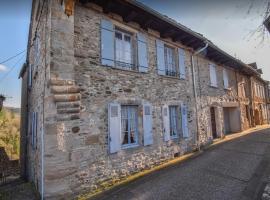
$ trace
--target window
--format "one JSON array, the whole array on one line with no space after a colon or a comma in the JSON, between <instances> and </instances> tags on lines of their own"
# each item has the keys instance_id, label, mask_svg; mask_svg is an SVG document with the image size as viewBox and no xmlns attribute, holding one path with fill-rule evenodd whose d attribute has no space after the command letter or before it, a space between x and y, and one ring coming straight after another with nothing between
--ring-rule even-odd
<instances>
[{"instance_id":1,"label":"window","mask_svg":"<svg viewBox=\"0 0 270 200\"><path fill-rule=\"evenodd\" d=\"M131 146L139 144L138 143L138 107L136 106L121 106L121 129L122 147L127 147Z\"/></svg>"},{"instance_id":2,"label":"window","mask_svg":"<svg viewBox=\"0 0 270 200\"><path fill-rule=\"evenodd\" d=\"M169 113L170 129L170 138L177 138L178 136L178 127L179 123L178 114L178 106L169 106Z\"/></svg>"},{"instance_id":3,"label":"window","mask_svg":"<svg viewBox=\"0 0 270 200\"><path fill-rule=\"evenodd\" d=\"M214 64L210 64L209 66L210 70L210 86L217 87L217 81L216 66Z\"/></svg>"},{"instance_id":4,"label":"window","mask_svg":"<svg viewBox=\"0 0 270 200\"><path fill-rule=\"evenodd\" d=\"M228 73L226 69L223 69L223 84L225 89L228 89L229 87L229 80Z\"/></svg>"},{"instance_id":5,"label":"window","mask_svg":"<svg viewBox=\"0 0 270 200\"><path fill-rule=\"evenodd\" d=\"M136 70L135 66L133 62L133 57L132 52L133 54L132 47L132 35L126 32L116 29L115 32L115 63L116 67L119 67L125 69Z\"/></svg>"},{"instance_id":6,"label":"window","mask_svg":"<svg viewBox=\"0 0 270 200\"><path fill-rule=\"evenodd\" d=\"M175 57L175 50L172 48L165 45L164 48L165 64L165 71L166 75L171 76L177 76L176 66Z\"/></svg>"}]
</instances>

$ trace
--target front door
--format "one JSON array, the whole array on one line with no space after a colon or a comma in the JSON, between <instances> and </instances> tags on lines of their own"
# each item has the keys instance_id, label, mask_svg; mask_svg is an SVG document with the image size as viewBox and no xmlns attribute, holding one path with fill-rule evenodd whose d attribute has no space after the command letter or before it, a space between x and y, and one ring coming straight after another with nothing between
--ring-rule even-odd
<instances>
[{"instance_id":1,"label":"front door","mask_svg":"<svg viewBox=\"0 0 270 200\"><path fill-rule=\"evenodd\" d=\"M217 138L216 124L215 113L215 109L216 108L212 107L210 109L211 120L212 132L213 139Z\"/></svg>"}]
</instances>

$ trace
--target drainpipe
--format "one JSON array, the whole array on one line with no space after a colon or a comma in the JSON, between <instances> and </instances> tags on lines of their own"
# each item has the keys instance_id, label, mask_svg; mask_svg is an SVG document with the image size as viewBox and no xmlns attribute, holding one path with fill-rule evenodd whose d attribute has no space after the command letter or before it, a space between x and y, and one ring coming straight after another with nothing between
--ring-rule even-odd
<instances>
[{"instance_id":1,"label":"drainpipe","mask_svg":"<svg viewBox=\"0 0 270 200\"><path fill-rule=\"evenodd\" d=\"M196 113L196 125L197 133L196 137L197 141L198 151L202 150L200 148L200 136L199 132L200 132L199 126L199 122L198 107L198 100L197 96L196 81L194 65L194 56L198 55L200 53L205 50L208 46L208 42L206 40L205 42L205 46L198 50L194 53L191 56L191 64L192 70L193 86L195 102L196 106L195 105Z\"/></svg>"}]
</instances>

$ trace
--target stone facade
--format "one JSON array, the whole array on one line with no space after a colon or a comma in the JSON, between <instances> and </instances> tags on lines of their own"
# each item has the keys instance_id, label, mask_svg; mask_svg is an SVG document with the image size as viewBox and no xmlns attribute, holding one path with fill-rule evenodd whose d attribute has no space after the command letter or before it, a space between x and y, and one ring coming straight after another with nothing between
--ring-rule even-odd
<instances>
[{"instance_id":1,"label":"stone facade","mask_svg":"<svg viewBox=\"0 0 270 200\"><path fill-rule=\"evenodd\" d=\"M30 135L26 136L30 129L26 122L22 134L26 141L26 166L29 179L34 182L46 199L54 199L62 197L73 197L85 191L94 191L105 187L133 174L194 150L198 148L198 143L205 145L213 141L210 107L214 107L216 122L217 137L224 137L224 109L234 113L239 117L239 131L250 128L250 119L246 111L246 107L251 105L249 83L250 77L237 69L219 64L202 56L195 56L194 74L197 80L195 84L198 96L197 105L194 96L193 78L191 57L195 50L179 42L175 42L170 38L160 37L161 33L151 29L143 29L139 24L132 22L125 22L122 17L113 13L104 13L101 7L91 3L84 4L76 3L72 14L68 16L64 13L65 5L59 1L46 1L44 6L38 1L34 1L29 41L33 40L37 24L35 20L40 5L43 7L40 26L37 28L40 42L39 55L39 64L34 68L33 77L33 83L30 91L23 87L23 91L28 93L28 99L24 103L27 108L24 112L38 112L37 139L37 148L32 150ZM144 73L138 71L124 70L101 65L101 19L106 19L111 21L122 29L146 35L148 62L148 71ZM136 147L130 148L122 148L116 153L109 153L108 103L116 102L122 105L136 105L138 109L138 143ZM157 57L156 42L157 38L173 48L183 48L185 57L185 78L162 76L157 74ZM188 137L183 137L182 133L177 138L164 141L163 113L162 109L164 105L175 105L180 106L184 104L187 108L187 119ZM152 128L153 144L144 146L143 107L144 103L150 103L152 107ZM29 45L28 50L28 68L22 74L23 84L27 84L27 70L31 64L35 65L36 59L36 50ZM218 86L214 87L209 85L210 81L209 63L216 64ZM223 69L227 69L229 80L229 88L223 89ZM243 85L246 85L245 94L238 95ZM199 131L196 130L199 123Z\"/></svg>"}]
</instances>

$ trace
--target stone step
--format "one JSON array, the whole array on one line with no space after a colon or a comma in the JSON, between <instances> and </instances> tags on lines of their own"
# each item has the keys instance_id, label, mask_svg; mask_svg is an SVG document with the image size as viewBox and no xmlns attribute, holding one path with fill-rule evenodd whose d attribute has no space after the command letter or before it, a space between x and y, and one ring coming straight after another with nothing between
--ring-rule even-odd
<instances>
[{"instance_id":1,"label":"stone step","mask_svg":"<svg viewBox=\"0 0 270 200\"><path fill-rule=\"evenodd\" d=\"M80 88L78 86L72 85L59 86L53 85L51 88L51 92L55 94L67 94L78 93L80 92Z\"/></svg>"},{"instance_id":2,"label":"stone step","mask_svg":"<svg viewBox=\"0 0 270 200\"><path fill-rule=\"evenodd\" d=\"M69 108L57 109L57 113L60 114L71 114L80 113L80 107L76 108Z\"/></svg>"},{"instance_id":3,"label":"stone step","mask_svg":"<svg viewBox=\"0 0 270 200\"><path fill-rule=\"evenodd\" d=\"M56 103L57 109L73 108L80 108L81 104L80 101L75 101L71 102L58 102Z\"/></svg>"},{"instance_id":4,"label":"stone step","mask_svg":"<svg viewBox=\"0 0 270 200\"><path fill-rule=\"evenodd\" d=\"M73 94L58 94L54 95L54 101L57 102L72 102L81 100L81 94L79 93L75 93Z\"/></svg>"},{"instance_id":5,"label":"stone step","mask_svg":"<svg viewBox=\"0 0 270 200\"><path fill-rule=\"evenodd\" d=\"M57 121L65 121L76 120L80 119L80 114L78 113L74 114L58 114L57 117Z\"/></svg>"},{"instance_id":6,"label":"stone step","mask_svg":"<svg viewBox=\"0 0 270 200\"><path fill-rule=\"evenodd\" d=\"M56 79L50 79L50 83L51 85L60 86L70 86L75 85L75 81L74 80L70 80Z\"/></svg>"}]
</instances>

